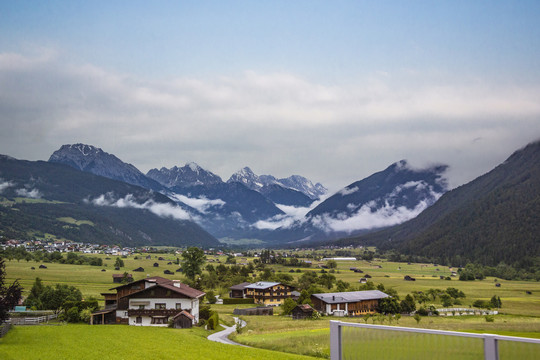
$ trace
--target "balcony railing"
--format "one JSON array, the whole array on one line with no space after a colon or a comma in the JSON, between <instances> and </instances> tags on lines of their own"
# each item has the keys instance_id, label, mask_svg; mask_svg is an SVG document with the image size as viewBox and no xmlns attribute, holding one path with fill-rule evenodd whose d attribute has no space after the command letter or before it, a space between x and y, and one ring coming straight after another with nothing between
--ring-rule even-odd
<instances>
[{"instance_id":1,"label":"balcony railing","mask_svg":"<svg viewBox=\"0 0 540 360\"><path fill-rule=\"evenodd\" d=\"M128 309L128 316L173 316L177 314L183 310L169 309Z\"/></svg>"}]
</instances>

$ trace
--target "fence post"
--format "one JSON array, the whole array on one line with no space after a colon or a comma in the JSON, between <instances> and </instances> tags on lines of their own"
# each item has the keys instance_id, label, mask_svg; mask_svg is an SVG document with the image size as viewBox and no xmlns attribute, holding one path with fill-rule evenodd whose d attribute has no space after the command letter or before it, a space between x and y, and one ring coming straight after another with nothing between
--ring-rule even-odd
<instances>
[{"instance_id":1,"label":"fence post","mask_svg":"<svg viewBox=\"0 0 540 360\"><path fill-rule=\"evenodd\" d=\"M497 360L499 359L498 352L498 345L497 340L495 335L489 334L484 334L484 359L487 360Z\"/></svg>"},{"instance_id":2,"label":"fence post","mask_svg":"<svg viewBox=\"0 0 540 360\"><path fill-rule=\"evenodd\" d=\"M342 356L341 345L342 347L341 340L341 330L340 321L330 320L330 356L331 360L341 360Z\"/></svg>"}]
</instances>

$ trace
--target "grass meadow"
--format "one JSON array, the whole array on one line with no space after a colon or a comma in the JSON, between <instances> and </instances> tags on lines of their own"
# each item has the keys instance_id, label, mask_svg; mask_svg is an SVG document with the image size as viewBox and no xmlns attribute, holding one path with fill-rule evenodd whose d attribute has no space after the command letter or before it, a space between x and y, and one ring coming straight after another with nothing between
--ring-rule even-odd
<instances>
[{"instance_id":1,"label":"grass meadow","mask_svg":"<svg viewBox=\"0 0 540 360\"><path fill-rule=\"evenodd\" d=\"M233 334L232 339L255 348L249 349L212 343L204 338L210 333L200 328L185 330L123 326L103 326L71 325L16 327L5 338L0 340L0 359L38 359L153 358L197 358L220 359L225 358L292 359L301 358L294 355L321 358L329 358L329 322L333 317L324 317L318 320L293 320L289 317L276 315L243 317L249 325L239 334ZM403 316L398 322L385 320L384 325L393 325L444 330L463 331L540 338L540 283L532 281L509 281L491 278L478 281L441 280L440 276L450 276L453 269L431 264L409 264L375 260L370 262L364 261L340 261L334 274L338 280L344 280L357 289L361 277L368 273L375 284L381 283L387 288L394 288L402 298L413 291L425 291L431 288L443 289L455 287L467 294L460 307L469 307L476 299L489 300L494 294L502 299L501 314L494 317L494 322L487 322L483 316L423 317L418 325L412 317ZM151 254L151 260L138 253L136 260L134 254L124 259L125 267L118 271L114 270L115 256L95 255L103 258L104 266L76 265L46 263L47 269L39 269L40 263L32 261L6 261L7 281L19 280L27 294L38 275L45 284L61 283L78 287L85 297L92 296L100 298L100 294L118 285L112 282L112 274L126 271L134 275L134 280L157 275L172 279L183 279L182 274L174 272L180 266L175 264L176 256L171 254ZM222 322L229 326L234 324L232 312L237 307L250 307L254 305L211 305L219 314ZM277 273L288 273L296 279L303 274L294 268L277 265L270 266ZM339 320L364 323L363 318L338 318ZM209 256L215 266L218 260L224 263L225 257ZM311 269L301 268L300 271L319 271L316 261ZM223 287L214 290L225 296L228 289ZM349 267L361 268L364 274L354 273ZM414 277L416 281L404 281L405 274ZM363 347L366 352L370 344L356 341ZM145 272L132 272L136 267L143 267ZM175 275L164 275L164 270L171 270ZM380 324L379 320L370 319L368 323ZM457 352L452 358L463 358ZM442 307L436 299L433 305ZM275 308L275 314L279 314L281 309Z\"/></svg>"},{"instance_id":2,"label":"grass meadow","mask_svg":"<svg viewBox=\"0 0 540 360\"><path fill-rule=\"evenodd\" d=\"M199 328L187 329L178 329L113 325L71 325L15 326L6 336L0 340L0 359L6 360L71 359L98 359L102 360L115 359L145 360L150 359L254 359L293 360L310 359L305 356L245 347L234 346L211 342L206 339L207 333L204 329Z\"/></svg>"}]
</instances>

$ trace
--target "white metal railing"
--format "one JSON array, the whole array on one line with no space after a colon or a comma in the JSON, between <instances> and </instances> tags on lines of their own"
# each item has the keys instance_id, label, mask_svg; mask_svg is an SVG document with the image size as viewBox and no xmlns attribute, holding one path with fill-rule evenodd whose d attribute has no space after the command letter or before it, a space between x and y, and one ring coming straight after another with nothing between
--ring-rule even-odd
<instances>
[{"instance_id":1,"label":"white metal railing","mask_svg":"<svg viewBox=\"0 0 540 360\"><path fill-rule=\"evenodd\" d=\"M467 347L473 347L474 357L478 358L483 353L484 360L499 360L499 345L504 344L504 358L517 359L516 351L512 346L517 343L528 344L525 353L531 355L519 356L520 360L528 358L535 359L540 358L540 339L525 338L488 334L481 334L427 329L353 323L331 320L330 325L330 350L331 360L385 358L384 352L392 353L387 358L413 359L420 358L442 359L449 358L461 358L458 356L448 354L453 350L458 350L463 353L467 351ZM363 330L357 334L347 334L347 339L350 343L344 344L343 328L348 329L354 328ZM425 347L429 353L423 356L419 354L418 347ZM423 334L430 338L419 345L418 341ZM344 351L344 346L354 347L353 350ZM445 347L443 338L450 339ZM467 341L460 344L458 338ZM376 352L376 355L370 354L370 350ZM472 339L477 339L475 343L471 343Z\"/></svg>"}]
</instances>

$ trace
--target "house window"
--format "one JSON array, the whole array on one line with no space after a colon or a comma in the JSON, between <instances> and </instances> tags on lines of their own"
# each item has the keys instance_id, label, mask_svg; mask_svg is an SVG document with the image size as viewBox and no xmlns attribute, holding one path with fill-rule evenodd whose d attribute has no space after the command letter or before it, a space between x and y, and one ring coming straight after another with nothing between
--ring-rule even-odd
<instances>
[{"instance_id":1,"label":"house window","mask_svg":"<svg viewBox=\"0 0 540 360\"><path fill-rule=\"evenodd\" d=\"M167 324L168 322L168 317L153 317L151 323L154 324Z\"/></svg>"},{"instance_id":2,"label":"house window","mask_svg":"<svg viewBox=\"0 0 540 360\"><path fill-rule=\"evenodd\" d=\"M176 310L182 310L182 304L180 303L176 303Z\"/></svg>"},{"instance_id":3,"label":"house window","mask_svg":"<svg viewBox=\"0 0 540 360\"><path fill-rule=\"evenodd\" d=\"M140 310L144 310L145 309L145 305L138 305L138 309Z\"/></svg>"},{"instance_id":4,"label":"house window","mask_svg":"<svg viewBox=\"0 0 540 360\"><path fill-rule=\"evenodd\" d=\"M165 310L166 308L166 304L164 303L156 303L155 305L155 309L161 310Z\"/></svg>"},{"instance_id":5,"label":"house window","mask_svg":"<svg viewBox=\"0 0 540 360\"><path fill-rule=\"evenodd\" d=\"M136 322L137 324L141 324L142 322L142 318L141 316L137 316L136 318Z\"/></svg>"}]
</instances>

